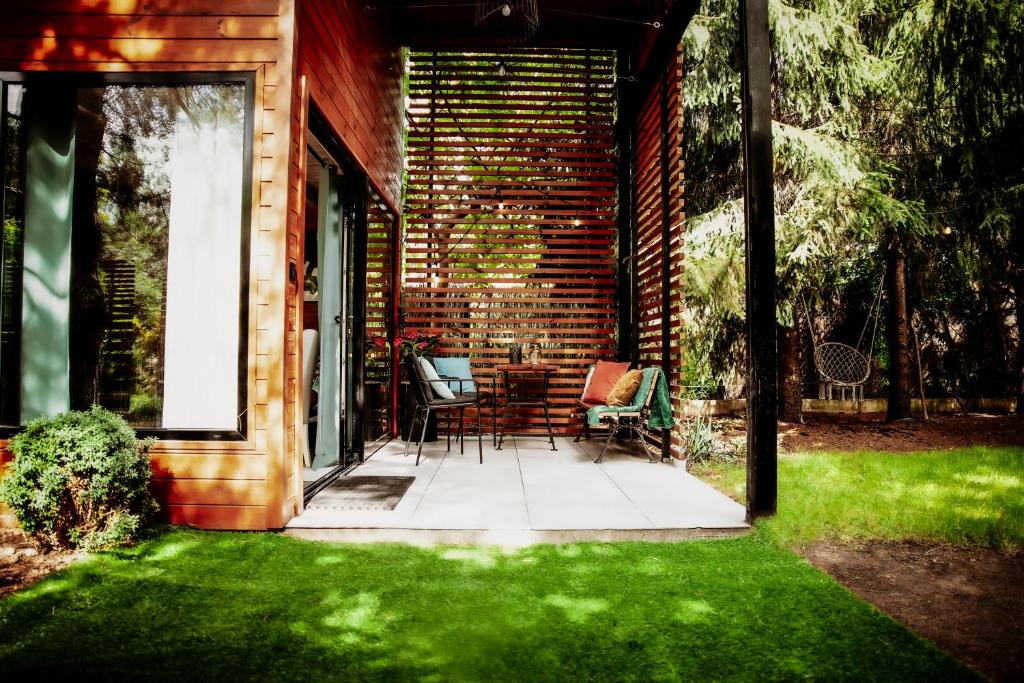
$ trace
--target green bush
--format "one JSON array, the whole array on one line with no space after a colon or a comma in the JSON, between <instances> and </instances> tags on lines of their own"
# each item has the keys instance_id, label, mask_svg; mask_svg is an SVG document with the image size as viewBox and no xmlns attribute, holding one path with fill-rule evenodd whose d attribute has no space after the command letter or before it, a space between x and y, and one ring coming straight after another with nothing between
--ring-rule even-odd
<instances>
[{"instance_id":1,"label":"green bush","mask_svg":"<svg viewBox=\"0 0 1024 683\"><path fill-rule=\"evenodd\" d=\"M151 443L138 440L132 428L120 417L95 405L90 411L73 411L55 417L35 420L10 440L10 448L15 457L7 473L0 482L0 499L14 511L23 529L46 547L95 550L131 542L157 509L148 488L151 470L146 451Z\"/></svg>"}]
</instances>

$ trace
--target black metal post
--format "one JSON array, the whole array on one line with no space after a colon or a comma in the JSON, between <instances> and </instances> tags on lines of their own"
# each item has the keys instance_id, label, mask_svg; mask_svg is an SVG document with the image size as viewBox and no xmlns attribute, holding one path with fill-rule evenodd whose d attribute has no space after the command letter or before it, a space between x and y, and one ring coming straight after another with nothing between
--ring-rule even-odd
<instances>
[{"instance_id":1,"label":"black metal post","mask_svg":"<svg viewBox=\"0 0 1024 683\"><path fill-rule=\"evenodd\" d=\"M767 0L739 0L742 59L742 109L745 189L747 371L747 521L752 522L759 517L774 514L777 506L777 399L776 294L772 137L770 58Z\"/></svg>"},{"instance_id":2,"label":"black metal post","mask_svg":"<svg viewBox=\"0 0 1024 683\"><path fill-rule=\"evenodd\" d=\"M351 308L351 355L349 360L351 376L353 405L348 406L347 412L350 417L352 452L360 463L364 461L365 431L364 417L365 395L366 292L369 194L370 188L365 174L358 174L345 183L351 194L345 203L350 212L353 228L351 235L353 243L349 252L349 267L355 271L351 276L352 291L349 304Z\"/></svg>"},{"instance_id":3,"label":"black metal post","mask_svg":"<svg viewBox=\"0 0 1024 683\"><path fill-rule=\"evenodd\" d=\"M616 91L617 103L616 136L618 154L617 203L618 250L617 276L618 340L617 356L620 361L638 362L638 329L636 292L635 251L635 228L633 159L634 147L634 111L633 102L635 95L631 58L626 50L619 50L616 61L617 84Z\"/></svg>"}]
</instances>

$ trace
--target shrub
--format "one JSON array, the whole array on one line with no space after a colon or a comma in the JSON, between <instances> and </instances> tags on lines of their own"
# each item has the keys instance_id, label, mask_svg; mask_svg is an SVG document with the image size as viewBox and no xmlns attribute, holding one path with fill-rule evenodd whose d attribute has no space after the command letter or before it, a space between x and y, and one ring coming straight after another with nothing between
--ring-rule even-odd
<instances>
[{"instance_id":1,"label":"shrub","mask_svg":"<svg viewBox=\"0 0 1024 683\"><path fill-rule=\"evenodd\" d=\"M682 445L687 454L688 463L703 465L713 462L731 463L745 458L745 436L738 439L727 439L720 431L710 416L697 415L694 419L689 422L682 432Z\"/></svg>"},{"instance_id":2,"label":"shrub","mask_svg":"<svg viewBox=\"0 0 1024 683\"><path fill-rule=\"evenodd\" d=\"M714 456L716 448L716 440L710 418L706 418L698 414L687 426L683 432L683 445L689 460L696 463L706 463Z\"/></svg>"},{"instance_id":3,"label":"shrub","mask_svg":"<svg viewBox=\"0 0 1024 683\"><path fill-rule=\"evenodd\" d=\"M90 411L73 411L51 418L36 419L10 440L10 449L16 457L0 483L0 499L14 511L24 531L32 535L44 546L53 548L95 550L131 542L157 509L148 488L151 471L146 451L151 442L137 440L134 432L124 419L96 405Z\"/></svg>"}]
</instances>

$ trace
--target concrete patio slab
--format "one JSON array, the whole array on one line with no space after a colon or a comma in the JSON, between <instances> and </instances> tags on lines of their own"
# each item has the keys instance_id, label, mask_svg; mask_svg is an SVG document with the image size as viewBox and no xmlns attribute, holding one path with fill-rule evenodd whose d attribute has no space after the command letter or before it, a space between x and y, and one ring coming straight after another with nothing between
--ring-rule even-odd
<instances>
[{"instance_id":1,"label":"concrete patio slab","mask_svg":"<svg viewBox=\"0 0 1024 683\"><path fill-rule=\"evenodd\" d=\"M694 477L678 461L650 463L639 444L611 447L600 465L593 462L603 444L598 438L578 445L568 438L556 439L558 450L552 452L542 439L508 436L501 452L484 442L484 463L479 465L476 441L469 437L464 454L455 446L447 453L444 441L425 444L420 465L415 467L415 448L403 456L404 443L397 440L383 447L350 474L366 476L416 476L416 480L394 511L308 510L288 523L288 534L309 538L360 541L398 541L420 543L492 543L503 545L590 540L667 540L736 534L747 530L744 507Z\"/></svg>"}]
</instances>

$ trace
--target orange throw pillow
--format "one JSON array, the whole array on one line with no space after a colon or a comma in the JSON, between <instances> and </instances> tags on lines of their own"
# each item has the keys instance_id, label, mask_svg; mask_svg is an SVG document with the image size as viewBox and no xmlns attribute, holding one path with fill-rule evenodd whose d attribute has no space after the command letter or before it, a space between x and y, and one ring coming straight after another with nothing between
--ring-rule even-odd
<instances>
[{"instance_id":1,"label":"orange throw pillow","mask_svg":"<svg viewBox=\"0 0 1024 683\"><path fill-rule=\"evenodd\" d=\"M635 369L629 371L618 380L609 393L607 398L606 405L611 406L626 406L631 404L641 383L643 378L643 370Z\"/></svg>"},{"instance_id":2,"label":"orange throw pillow","mask_svg":"<svg viewBox=\"0 0 1024 683\"><path fill-rule=\"evenodd\" d=\"M614 362L598 361L588 387L582 399L584 403L599 404L605 404L609 394L617 381L629 370L630 362Z\"/></svg>"}]
</instances>

